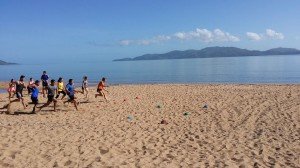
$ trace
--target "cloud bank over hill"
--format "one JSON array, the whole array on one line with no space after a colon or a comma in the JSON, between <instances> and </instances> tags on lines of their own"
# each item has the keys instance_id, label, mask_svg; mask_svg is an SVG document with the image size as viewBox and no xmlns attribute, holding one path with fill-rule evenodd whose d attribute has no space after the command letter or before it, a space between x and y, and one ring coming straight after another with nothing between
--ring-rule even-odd
<instances>
[{"instance_id":1,"label":"cloud bank over hill","mask_svg":"<svg viewBox=\"0 0 300 168\"><path fill-rule=\"evenodd\" d=\"M173 40L186 41L194 40L205 43L224 42L237 42L241 41L241 38L237 36L225 31L218 28L213 30L209 30L204 28L196 28L195 30L189 31L182 31L174 33L170 35L158 35L151 38L141 39L127 39L121 40L119 41L119 45L123 46L136 45L149 45L154 44L161 43ZM265 33L261 33L261 34L253 32L246 32L246 36L248 40L255 41L260 41L265 39L274 40L281 40L285 39L283 34L272 29L266 29Z\"/></svg>"},{"instance_id":2,"label":"cloud bank over hill","mask_svg":"<svg viewBox=\"0 0 300 168\"><path fill-rule=\"evenodd\" d=\"M277 32L274 30L270 29L266 29L266 32L262 34L260 34L252 32L247 32L246 35L248 38L249 39L253 41L259 41L265 39L279 40L283 40L285 38L283 34L279 32Z\"/></svg>"}]
</instances>

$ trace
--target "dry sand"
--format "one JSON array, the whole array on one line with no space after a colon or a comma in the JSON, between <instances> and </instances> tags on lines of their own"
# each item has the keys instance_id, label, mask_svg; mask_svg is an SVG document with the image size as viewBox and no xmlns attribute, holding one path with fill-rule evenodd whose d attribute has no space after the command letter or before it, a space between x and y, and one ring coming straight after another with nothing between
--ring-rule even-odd
<instances>
[{"instance_id":1,"label":"dry sand","mask_svg":"<svg viewBox=\"0 0 300 168\"><path fill-rule=\"evenodd\" d=\"M28 110L22 110L21 103L15 103L12 107L16 111L15 115L0 114L1 141L0 146L0 167L173 167L300 167L300 85L122 85L108 87L110 102L105 102L102 97L95 99L91 93L88 102L78 93L79 111L74 111L74 107L70 104L64 106L60 101L57 113L53 111L52 106L44 109L38 114L28 115L33 105L30 105ZM6 94L0 94L0 108L7 102ZM159 124L162 119L166 120L169 124ZM40 102L46 102L45 98L40 98ZM207 109L202 108L205 104L209 105ZM30 101L27 95L25 100Z\"/></svg>"}]
</instances>

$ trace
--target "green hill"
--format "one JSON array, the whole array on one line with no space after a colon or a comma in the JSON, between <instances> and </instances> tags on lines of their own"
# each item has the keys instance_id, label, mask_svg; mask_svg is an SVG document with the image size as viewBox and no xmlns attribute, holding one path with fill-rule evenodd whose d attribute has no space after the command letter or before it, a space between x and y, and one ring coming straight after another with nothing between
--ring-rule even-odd
<instances>
[{"instance_id":1,"label":"green hill","mask_svg":"<svg viewBox=\"0 0 300 168\"><path fill-rule=\"evenodd\" d=\"M257 56L278 55L295 55L300 54L300 50L295 49L291 48L275 48L268 50L264 51L254 50L250 50L233 47L209 47L199 50L189 50L181 51L175 50L167 53L161 54L147 54L140 56L132 58L127 58L112 60L115 61L129 61L148 60L152 60L173 59L183 59L200 58L204 58L225 57L231 57L252 56Z\"/></svg>"}]
</instances>

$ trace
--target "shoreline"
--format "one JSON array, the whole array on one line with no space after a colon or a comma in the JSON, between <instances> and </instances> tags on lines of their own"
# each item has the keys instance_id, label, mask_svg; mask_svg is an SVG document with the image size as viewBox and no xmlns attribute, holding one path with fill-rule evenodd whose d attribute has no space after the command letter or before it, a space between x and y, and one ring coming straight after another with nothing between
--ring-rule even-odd
<instances>
[{"instance_id":1,"label":"shoreline","mask_svg":"<svg viewBox=\"0 0 300 168\"><path fill-rule=\"evenodd\" d=\"M258 86L296 86L300 86L300 83L133 83L129 84L125 83L127 84L112 84L107 87L114 86L126 86L126 85L131 86L135 86L154 85L176 85L181 86L179 85L196 86L224 86L228 85L235 86L253 86L251 85ZM8 82L1 82L0 80L0 94L7 93ZM97 83L89 83L89 89L94 89L97 85ZM80 87L81 87L81 83L75 83L75 85L77 89Z\"/></svg>"},{"instance_id":2,"label":"shoreline","mask_svg":"<svg viewBox=\"0 0 300 168\"><path fill-rule=\"evenodd\" d=\"M198 86L196 85L203 86L220 86L224 85L224 86L228 85L237 86L252 86L250 85L263 86L300 86L300 83L228 83L218 83L214 82L210 83L205 82L201 83L200 82L198 83L127 83L111 84L107 87L112 86L122 86L126 85L133 86L154 85L179 85ZM8 81L0 81L0 94L7 93ZM89 89L92 89L96 87L98 83L89 83ZM75 83L76 88L77 88L81 87L81 83ZM67 84L66 81L65 84ZM26 85L26 82L25 83Z\"/></svg>"},{"instance_id":3,"label":"shoreline","mask_svg":"<svg viewBox=\"0 0 300 168\"><path fill-rule=\"evenodd\" d=\"M266 82L262 83L258 82L259 83L251 82L247 83L229 82L186 82L188 83L182 82L163 82L159 83L155 82L149 82L141 83L143 82L137 83L133 83L135 82L129 83L114 83L110 84L110 86L127 85L169 85L167 84L176 85L300 85L300 83L297 82L293 83L285 83L279 82L281 83L271 82ZM8 85L9 81L0 81L0 89L6 88ZM94 86L95 86L99 83L97 82L92 82L94 83L89 83L89 85ZM75 85L81 85L81 82L76 82ZM27 82L29 81L25 81L25 84L29 83ZM64 83L67 84L66 80Z\"/></svg>"}]
</instances>

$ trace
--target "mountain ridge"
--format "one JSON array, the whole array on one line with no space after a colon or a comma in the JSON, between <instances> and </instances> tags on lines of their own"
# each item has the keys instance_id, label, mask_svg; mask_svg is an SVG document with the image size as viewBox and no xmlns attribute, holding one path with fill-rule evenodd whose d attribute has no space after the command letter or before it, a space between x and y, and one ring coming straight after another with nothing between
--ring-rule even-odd
<instances>
[{"instance_id":1,"label":"mountain ridge","mask_svg":"<svg viewBox=\"0 0 300 168\"><path fill-rule=\"evenodd\" d=\"M0 65L12 65L17 63L11 63L0 60Z\"/></svg>"},{"instance_id":2,"label":"mountain ridge","mask_svg":"<svg viewBox=\"0 0 300 168\"><path fill-rule=\"evenodd\" d=\"M146 54L132 58L128 58L116 59L112 61L130 61L149 60L153 60L174 59L182 59L203 58L225 57L231 57L252 56L258 56L279 55L295 55L300 54L300 50L292 48L288 48L278 47L263 51L257 50L251 50L234 47L222 47L217 46L213 47L207 47L200 50L196 50L192 49L182 51L178 50L174 50L166 53L160 54Z\"/></svg>"}]
</instances>

